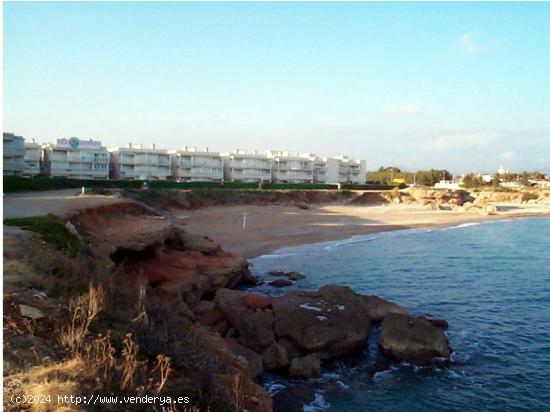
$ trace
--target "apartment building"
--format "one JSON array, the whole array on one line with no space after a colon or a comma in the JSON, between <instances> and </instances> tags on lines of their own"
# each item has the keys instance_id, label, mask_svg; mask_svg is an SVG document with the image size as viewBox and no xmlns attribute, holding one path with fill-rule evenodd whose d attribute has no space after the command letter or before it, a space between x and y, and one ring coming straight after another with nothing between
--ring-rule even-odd
<instances>
[{"instance_id":1,"label":"apartment building","mask_svg":"<svg viewBox=\"0 0 550 412\"><path fill-rule=\"evenodd\" d=\"M267 154L260 154L256 151L252 153L247 153L243 150L237 150L232 153L221 153L224 164L224 180L230 181L253 182L271 182L273 178L272 173L272 159L268 158Z\"/></svg>"},{"instance_id":2,"label":"apartment building","mask_svg":"<svg viewBox=\"0 0 550 412\"><path fill-rule=\"evenodd\" d=\"M272 160L272 171L273 181L284 183L313 183L314 179L314 158L312 158L310 154L301 154L291 155L287 150L268 150L266 156Z\"/></svg>"},{"instance_id":3,"label":"apartment building","mask_svg":"<svg viewBox=\"0 0 550 412\"><path fill-rule=\"evenodd\" d=\"M24 157L25 169L23 173L26 176L33 177L39 175L41 171L40 164L41 158L41 154L42 150L39 144L33 141L34 142L25 142L24 149Z\"/></svg>"},{"instance_id":4,"label":"apartment building","mask_svg":"<svg viewBox=\"0 0 550 412\"><path fill-rule=\"evenodd\" d=\"M200 151L195 147L190 147L186 146L184 150L170 151L172 170L172 175L176 180L189 182L194 181L223 181L224 177L224 173L223 160L221 156L218 152L209 152L208 147L204 151Z\"/></svg>"},{"instance_id":5,"label":"apartment building","mask_svg":"<svg viewBox=\"0 0 550 412\"><path fill-rule=\"evenodd\" d=\"M3 174L6 176L21 176L25 170L25 162L24 158L25 152L25 145L24 138L11 133L3 133Z\"/></svg>"},{"instance_id":6,"label":"apartment building","mask_svg":"<svg viewBox=\"0 0 550 412\"><path fill-rule=\"evenodd\" d=\"M106 148L102 146L100 141L88 140L83 140L76 137L72 137L69 139L57 139L56 144L47 144L43 145L43 173L51 177L63 177L79 179L108 179L109 175L109 157Z\"/></svg>"},{"instance_id":7,"label":"apartment building","mask_svg":"<svg viewBox=\"0 0 550 412\"><path fill-rule=\"evenodd\" d=\"M322 164L319 161L318 166L319 166L318 175L322 175L324 179L323 183L341 183L364 184L366 179L366 164L364 160L351 159L342 155L328 158L322 158L326 165L323 170Z\"/></svg>"},{"instance_id":8,"label":"apartment building","mask_svg":"<svg viewBox=\"0 0 550 412\"><path fill-rule=\"evenodd\" d=\"M109 148L111 172L111 177L115 179L144 180L165 180L172 175L170 155L167 150L156 149L155 145L150 148L143 148L142 145L129 144L129 147L117 147Z\"/></svg>"}]
</instances>

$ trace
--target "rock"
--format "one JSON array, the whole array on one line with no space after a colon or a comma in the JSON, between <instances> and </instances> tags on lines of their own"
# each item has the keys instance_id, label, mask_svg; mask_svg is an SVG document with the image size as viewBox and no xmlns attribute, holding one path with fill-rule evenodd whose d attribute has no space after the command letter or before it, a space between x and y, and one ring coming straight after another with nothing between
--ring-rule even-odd
<instances>
[{"instance_id":1,"label":"rock","mask_svg":"<svg viewBox=\"0 0 550 412\"><path fill-rule=\"evenodd\" d=\"M382 328L379 340L379 346L384 356L397 361L408 361L423 364L429 363L434 357L448 357L451 351L446 338L442 329L434 326L428 320L416 318L407 315L397 314L388 314L384 319L382 323Z\"/></svg>"},{"instance_id":2,"label":"rock","mask_svg":"<svg viewBox=\"0 0 550 412\"><path fill-rule=\"evenodd\" d=\"M258 294L247 294L244 298L244 305L253 310L260 309L265 309L271 306L271 303L268 297Z\"/></svg>"},{"instance_id":3,"label":"rock","mask_svg":"<svg viewBox=\"0 0 550 412\"><path fill-rule=\"evenodd\" d=\"M486 207L486 211L490 213L494 213L498 212L498 210L497 206L493 205L489 205L487 206Z\"/></svg>"},{"instance_id":4,"label":"rock","mask_svg":"<svg viewBox=\"0 0 550 412\"><path fill-rule=\"evenodd\" d=\"M293 285L293 282L289 280L283 279L278 279L268 283L268 285L275 287L287 287Z\"/></svg>"},{"instance_id":5,"label":"rock","mask_svg":"<svg viewBox=\"0 0 550 412\"><path fill-rule=\"evenodd\" d=\"M226 317L231 327L235 329L239 336L238 339L239 343L260 353L275 341L275 337L273 331L273 316L269 311L253 310L246 306L244 302L244 298L247 294L241 291L225 289L219 289L216 294L215 301L218 308Z\"/></svg>"},{"instance_id":6,"label":"rock","mask_svg":"<svg viewBox=\"0 0 550 412\"><path fill-rule=\"evenodd\" d=\"M294 292L287 295L273 298L272 303L275 325L274 331L277 338L289 339L298 346L299 350L303 352L320 352L324 359L332 359L356 352L363 348L370 333L370 320L360 296L347 287L337 286L325 286L317 292Z\"/></svg>"},{"instance_id":7,"label":"rock","mask_svg":"<svg viewBox=\"0 0 550 412\"><path fill-rule=\"evenodd\" d=\"M462 206L465 211L467 211L473 207L474 206L472 202L465 202Z\"/></svg>"},{"instance_id":8,"label":"rock","mask_svg":"<svg viewBox=\"0 0 550 412\"><path fill-rule=\"evenodd\" d=\"M229 329L229 325L228 321L225 319L220 322L215 324L208 327L210 330L222 336L226 335Z\"/></svg>"},{"instance_id":9,"label":"rock","mask_svg":"<svg viewBox=\"0 0 550 412\"><path fill-rule=\"evenodd\" d=\"M315 390L313 386L306 383L293 385L280 391L273 396L273 412L302 412L305 405L312 403L315 399Z\"/></svg>"},{"instance_id":10,"label":"rock","mask_svg":"<svg viewBox=\"0 0 550 412\"><path fill-rule=\"evenodd\" d=\"M299 272L288 272L287 276L289 280L294 281L300 280L306 278L304 277L306 276Z\"/></svg>"},{"instance_id":11,"label":"rock","mask_svg":"<svg viewBox=\"0 0 550 412\"><path fill-rule=\"evenodd\" d=\"M263 362L263 366L265 370L269 370L278 369L286 367L289 363L289 359L287 350L283 347L275 342L263 351L261 355Z\"/></svg>"},{"instance_id":12,"label":"rock","mask_svg":"<svg viewBox=\"0 0 550 412\"><path fill-rule=\"evenodd\" d=\"M292 340L288 338L281 338L277 341L280 346L281 346L286 349L286 350L288 354L291 358L302 356L303 354L299 346Z\"/></svg>"},{"instance_id":13,"label":"rock","mask_svg":"<svg viewBox=\"0 0 550 412\"><path fill-rule=\"evenodd\" d=\"M292 359L289 369L289 376L296 378L306 379L319 377L321 372L320 367L320 359L319 355L315 354L311 354L306 356Z\"/></svg>"},{"instance_id":14,"label":"rock","mask_svg":"<svg viewBox=\"0 0 550 412\"><path fill-rule=\"evenodd\" d=\"M41 319L45 317L44 313L39 309L35 307L22 304L19 305L21 316L33 319Z\"/></svg>"},{"instance_id":15,"label":"rock","mask_svg":"<svg viewBox=\"0 0 550 412\"><path fill-rule=\"evenodd\" d=\"M244 358L248 365L248 369L252 378L255 378L263 373L262 357L252 350L241 345L233 338L225 338L224 341L229 349L235 354Z\"/></svg>"},{"instance_id":16,"label":"rock","mask_svg":"<svg viewBox=\"0 0 550 412\"><path fill-rule=\"evenodd\" d=\"M372 322L376 323L381 322L386 315L392 313L403 314L407 314L407 311L399 305L388 301L376 296L362 295L361 298L365 307L367 311L368 316Z\"/></svg>"},{"instance_id":17,"label":"rock","mask_svg":"<svg viewBox=\"0 0 550 412\"><path fill-rule=\"evenodd\" d=\"M203 300L199 302L198 302L196 306L195 307L195 313L200 314L207 312L210 312L216 309L216 305L214 301L207 301Z\"/></svg>"},{"instance_id":18,"label":"rock","mask_svg":"<svg viewBox=\"0 0 550 412\"><path fill-rule=\"evenodd\" d=\"M289 280L294 281L303 279L306 277L302 273L294 271L289 272L279 271L271 271L267 273L272 276L286 276Z\"/></svg>"},{"instance_id":19,"label":"rock","mask_svg":"<svg viewBox=\"0 0 550 412\"><path fill-rule=\"evenodd\" d=\"M448 329L448 322L444 319L440 318L436 318L429 315L423 315L416 318L426 320L429 322L434 326L443 329Z\"/></svg>"},{"instance_id":20,"label":"rock","mask_svg":"<svg viewBox=\"0 0 550 412\"><path fill-rule=\"evenodd\" d=\"M218 323L224 319L224 315L220 310L216 309L214 309L214 310L202 313L197 315L197 319L202 325L207 326L213 325Z\"/></svg>"}]
</instances>

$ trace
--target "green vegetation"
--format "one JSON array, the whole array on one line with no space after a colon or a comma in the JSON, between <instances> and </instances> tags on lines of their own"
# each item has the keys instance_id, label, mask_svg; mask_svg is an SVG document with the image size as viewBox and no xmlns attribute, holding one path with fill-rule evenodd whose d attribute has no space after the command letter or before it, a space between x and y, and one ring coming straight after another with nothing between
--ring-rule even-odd
<instances>
[{"instance_id":1,"label":"green vegetation","mask_svg":"<svg viewBox=\"0 0 550 412\"><path fill-rule=\"evenodd\" d=\"M81 242L71 233L67 231L62 222L52 215L45 216L41 216L20 218L5 219L3 224L11 226L18 226L25 230L28 230L40 234L43 240L57 249L63 251L67 251L74 255L80 251L81 247Z\"/></svg>"},{"instance_id":2,"label":"green vegetation","mask_svg":"<svg viewBox=\"0 0 550 412\"><path fill-rule=\"evenodd\" d=\"M414 172L402 172L398 167L381 167L376 171L367 172L367 183L371 184L376 183L383 185L392 185L392 179L403 179L404 183L409 184L415 183L422 185L427 185L431 186L441 180L452 179L452 175L449 171L442 169L433 169L416 171L416 180Z\"/></svg>"},{"instance_id":3,"label":"green vegetation","mask_svg":"<svg viewBox=\"0 0 550 412\"><path fill-rule=\"evenodd\" d=\"M77 179L40 177L28 178L13 176L5 176L3 181L4 185L4 193L28 191L59 190L59 189L78 188L84 186L88 188L137 188L142 187L143 182L139 181L101 180L91 180Z\"/></svg>"}]
</instances>

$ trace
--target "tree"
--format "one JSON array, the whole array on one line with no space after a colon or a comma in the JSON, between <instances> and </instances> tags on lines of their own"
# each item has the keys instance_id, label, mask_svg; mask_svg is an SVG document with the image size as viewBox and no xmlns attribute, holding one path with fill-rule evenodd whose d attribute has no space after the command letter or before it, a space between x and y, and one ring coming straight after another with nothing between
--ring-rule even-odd
<instances>
[{"instance_id":1,"label":"tree","mask_svg":"<svg viewBox=\"0 0 550 412\"><path fill-rule=\"evenodd\" d=\"M463 186L469 188L479 187L481 184L481 179L474 174L470 173L465 176L463 180Z\"/></svg>"}]
</instances>

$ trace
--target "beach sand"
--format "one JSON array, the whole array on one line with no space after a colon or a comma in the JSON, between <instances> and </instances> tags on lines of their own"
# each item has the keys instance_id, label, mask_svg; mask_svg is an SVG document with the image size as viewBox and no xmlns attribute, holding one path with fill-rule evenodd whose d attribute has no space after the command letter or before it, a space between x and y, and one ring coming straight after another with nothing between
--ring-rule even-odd
<instances>
[{"instance_id":1,"label":"beach sand","mask_svg":"<svg viewBox=\"0 0 550 412\"><path fill-rule=\"evenodd\" d=\"M344 239L355 235L401 229L436 226L450 226L470 222L512 218L523 216L550 216L550 206L534 205L498 204L499 210L498 214L486 216L474 213L451 211L434 211L421 207L394 204L377 206L311 205L309 211L292 206L279 206L275 205L257 206L252 205L213 207L191 210L174 210L170 212L175 222L183 224L186 230L199 235L205 235L217 242L226 250L240 254L248 258L268 253L283 247L312 243ZM243 216L246 212L246 228L243 229Z\"/></svg>"}]
</instances>

